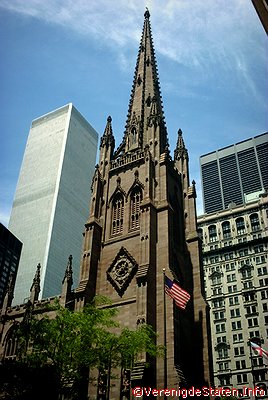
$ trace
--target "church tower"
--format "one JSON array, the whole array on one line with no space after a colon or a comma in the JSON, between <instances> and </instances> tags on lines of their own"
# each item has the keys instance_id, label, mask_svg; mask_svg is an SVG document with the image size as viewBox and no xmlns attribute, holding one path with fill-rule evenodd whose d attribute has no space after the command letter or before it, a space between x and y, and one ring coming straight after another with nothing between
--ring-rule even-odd
<instances>
[{"instance_id":1,"label":"church tower","mask_svg":"<svg viewBox=\"0 0 268 400\"><path fill-rule=\"evenodd\" d=\"M130 373L132 386L143 386L176 388L188 385L202 386L209 383L209 366L207 324L207 307L204 299L200 266L200 249L196 226L195 183L189 184L188 154L180 129L178 133L178 140L173 159L170 155L159 82L150 24L150 15L148 9L144 15L143 31L138 54L124 135L121 143L116 150L111 117L109 116L100 144L99 162L95 170L92 185L92 194L89 217L85 225L83 253L82 253L79 285L76 291L76 309L80 309L95 295L103 295L110 298L114 306L118 308L120 323L133 329L140 324L146 323L151 325L158 334L157 344L164 345L164 298L163 267L169 278L177 280L182 287L190 293L191 298L185 311L179 310L170 298L166 298L166 331L167 359L147 360L146 356ZM114 381L110 387L110 399L131 398L122 396L122 383L120 379ZM150 364L149 368L145 368L146 362ZM97 390L91 396L96 396Z\"/></svg>"}]
</instances>

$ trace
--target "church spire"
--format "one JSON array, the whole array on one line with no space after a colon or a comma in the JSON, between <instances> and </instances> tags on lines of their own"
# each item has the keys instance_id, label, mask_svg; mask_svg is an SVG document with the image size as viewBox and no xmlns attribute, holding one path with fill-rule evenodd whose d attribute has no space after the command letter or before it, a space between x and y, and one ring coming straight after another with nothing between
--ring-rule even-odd
<instances>
[{"instance_id":1,"label":"church spire","mask_svg":"<svg viewBox=\"0 0 268 400\"><path fill-rule=\"evenodd\" d=\"M138 149L144 149L146 145L150 145L156 141L159 145L160 153L162 153L168 144L161 97L157 66L153 44L150 23L150 14L148 8L144 15L144 22L142 36L139 49L131 94L125 130L123 141L115 154L115 157L122 152L132 151ZM159 128L159 132L156 134L157 127Z\"/></svg>"}]
</instances>

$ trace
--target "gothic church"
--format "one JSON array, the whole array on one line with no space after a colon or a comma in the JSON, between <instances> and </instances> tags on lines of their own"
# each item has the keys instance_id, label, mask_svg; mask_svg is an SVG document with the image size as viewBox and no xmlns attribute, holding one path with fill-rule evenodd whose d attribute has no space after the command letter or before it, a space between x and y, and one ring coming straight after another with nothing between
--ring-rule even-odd
<instances>
[{"instance_id":1,"label":"gothic church","mask_svg":"<svg viewBox=\"0 0 268 400\"><path fill-rule=\"evenodd\" d=\"M113 306L118 307L120 324L133 329L140 324L146 323L151 325L158 334L157 341L161 346L164 342L164 318L166 314L166 359L147 360L146 354L127 376L122 378L131 380L131 386L149 386L157 388L176 388L194 385L199 388L210 383L208 320L208 311L204 296L203 280L201 274L201 251L196 222L196 194L194 181L190 184L188 161L188 156L181 130L179 132L173 159L169 153L168 137L165 122L150 24L150 15L148 9L144 15L144 23L134 76L125 130L121 143L116 150L112 127L112 120L109 116L100 144L99 162L96 168L92 184L92 197L88 219L85 224L83 249L81 259L79 284L74 293L76 310L80 309L96 295L104 295L111 299ZM163 268L170 278L178 281L181 286L190 293L191 298L185 310L180 310L170 298L166 299L166 313L164 309L164 295ZM110 399L123 399L122 388L122 382L115 380L110 387ZM60 303L65 304L70 294L69 280L65 278ZM97 398L98 386L90 386L89 398ZM150 364L149 368L145 368L146 362ZM12 314L16 319L16 310ZM32 300L36 301L37 297L33 296Z\"/></svg>"}]
</instances>

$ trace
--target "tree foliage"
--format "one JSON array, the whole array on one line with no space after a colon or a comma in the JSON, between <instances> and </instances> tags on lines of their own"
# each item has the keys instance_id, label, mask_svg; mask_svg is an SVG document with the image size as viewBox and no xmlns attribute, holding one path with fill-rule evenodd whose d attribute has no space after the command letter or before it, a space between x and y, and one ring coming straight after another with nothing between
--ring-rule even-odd
<instances>
[{"instance_id":1,"label":"tree foliage","mask_svg":"<svg viewBox=\"0 0 268 400\"><path fill-rule=\"evenodd\" d=\"M105 372L117 367L130 368L142 352L146 352L155 357L163 354L162 348L156 345L156 335L150 326L144 325L133 331L127 328L121 329L116 320L117 310L109 305L109 301L104 298L95 298L93 302L84 307L82 311L76 312L66 309L55 303L53 318L46 314L35 315L29 311L24 320L17 328L16 332L18 343L17 362L31 368L37 368L41 370L51 366L58 388L58 392L68 385L76 388L78 383L82 376L82 371L97 368Z\"/></svg>"}]
</instances>

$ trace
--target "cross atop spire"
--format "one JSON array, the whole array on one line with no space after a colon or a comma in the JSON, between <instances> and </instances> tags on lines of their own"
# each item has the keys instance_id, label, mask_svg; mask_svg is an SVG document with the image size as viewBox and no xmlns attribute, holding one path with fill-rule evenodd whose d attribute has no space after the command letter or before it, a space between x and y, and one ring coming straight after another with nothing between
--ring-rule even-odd
<instances>
[{"instance_id":1,"label":"cross atop spire","mask_svg":"<svg viewBox=\"0 0 268 400\"><path fill-rule=\"evenodd\" d=\"M168 144L161 97L157 66L154 49L149 18L150 14L147 8L144 15L144 22L142 36L139 49L130 99L123 141L115 154L115 158L121 153L143 148L152 141L157 140L161 154ZM159 137L155 138L153 131L159 126Z\"/></svg>"}]
</instances>

